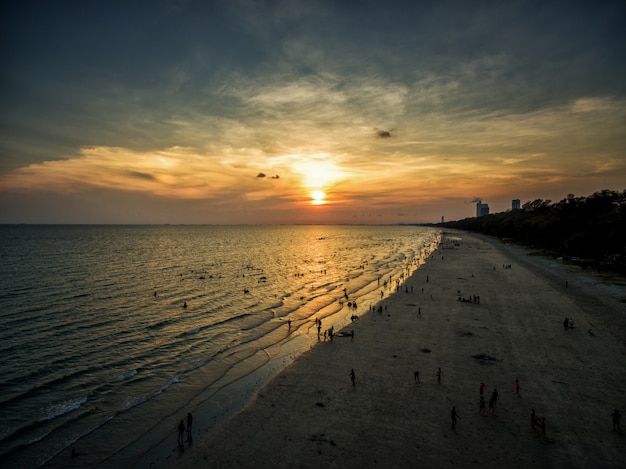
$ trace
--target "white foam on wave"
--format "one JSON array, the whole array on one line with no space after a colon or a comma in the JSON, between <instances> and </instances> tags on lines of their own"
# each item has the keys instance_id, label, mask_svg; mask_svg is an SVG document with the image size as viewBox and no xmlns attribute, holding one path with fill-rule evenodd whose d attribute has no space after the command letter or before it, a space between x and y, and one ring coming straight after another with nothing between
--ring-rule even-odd
<instances>
[{"instance_id":1,"label":"white foam on wave","mask_svg":"<svg viewBox=\"0 0 626 469\"><path fill-rule=\"evenodd\" d=\"M119 382L124 381L133 377L138 373L136 369L133 370L128 372L124 374L117 376L114 381Z\"/></svg>"},{"instance_id":2,"label":"white foam on wave","mask_svg":"<svg viewBox=\"0 0 626 469\"><path fill-rule=\"evenodd\" d=\"M165 383L161 388L155 395L157 395L165 391L171 387L174 384L178 383L180 378L180 373L179 373Z\"/></svg>"},{"instance_id":3,"label":"white foam on wave","mask_svg":"<svg viewBox=\"0 0 626 469\"><path fill-rule=\"evenodd\" d=\"M51 420L60 416L76 410L88 400L84 397L80 398L67 400L58 404L54 404L46 408L44 412L44 416L38 421L42 422L46 421Z\"/></svg>"}]
</instances>

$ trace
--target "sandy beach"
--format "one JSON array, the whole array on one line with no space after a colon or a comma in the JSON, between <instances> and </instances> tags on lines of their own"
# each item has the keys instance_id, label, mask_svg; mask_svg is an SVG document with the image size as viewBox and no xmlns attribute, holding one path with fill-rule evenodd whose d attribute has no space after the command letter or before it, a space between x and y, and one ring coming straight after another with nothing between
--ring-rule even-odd
<instances>
[{"instance_id":1,"label":"sandy beach","mask_svg":"<svg viewBox=\"0 0 626 469\"><path fill-rule=\"evenodd\" d=\"M608 278L532 254L530 250L473 234L446 231L439 249L395 293L380 304L382 312L360 312L361 317L344 330L354 332L354 338L337 336L333 341L322 341L288 367L263 388L242 412L209 430L195 433L193 444L152 463L158 467L346 467L590 467L626 467L626 434L614 433L611 415L616 407L625 415L626 347L626 290L624 280ZM545 420L545 435L540 426L531 429L531 410ZM484 383L485 414L479 413L479 384ZM495 388L499 396L492 411L489 402ZM574 319L574 327L565 329L563 323L565 317ZM451 411L454 406L459 417L453 430ZM521 388L516 394L515 379Z\"/></svg>"}]
</instances>

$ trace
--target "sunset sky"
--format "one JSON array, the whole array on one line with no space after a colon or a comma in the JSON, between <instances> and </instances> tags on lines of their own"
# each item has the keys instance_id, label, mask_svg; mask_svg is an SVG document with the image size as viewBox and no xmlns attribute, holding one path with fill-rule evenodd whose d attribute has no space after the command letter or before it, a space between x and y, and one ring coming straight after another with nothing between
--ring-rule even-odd
<instances>
[{"instance_id":1,"label":"sunset sky","mask_svg":"<svg viewBox=\"0 0 626 469\"><path fill-rule=\"evenodd\" d=\"M0 223L198 223L202 224L281 223L417 223L459 219L475 215L475 197L490 205L491 213L510 209L512 199L560 201L570 193L583 197L603 189L626 190L626 3L622 1L387 1L224 0L84 1L3 2L0 12L1 39L0 98Z\"/></svg>"}]
</instances>

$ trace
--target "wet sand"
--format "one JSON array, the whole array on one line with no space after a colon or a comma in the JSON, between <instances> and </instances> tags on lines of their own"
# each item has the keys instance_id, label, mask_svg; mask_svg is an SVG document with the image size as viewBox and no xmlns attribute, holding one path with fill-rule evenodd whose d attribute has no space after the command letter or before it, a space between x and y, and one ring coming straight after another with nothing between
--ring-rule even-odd
<instances>
[{"instance_id":1,"label":"wet sand","mask_svg":"<svg viewBox=\"0 0 626 469\"><path fill-rule=\"evenodd\" d=\"M354 330L354 338L336 336L332 342L321 342L272 380L241 413L205 432L194 434L194 443L178 452L172 447L166 457L151 463L161 467L346 467L582 467L622 467L626 466L626 427L622 436L613 431L611 414L616 407L626 414L626 303L625 280L605 277L534 255L528 250L469 233L446 232L439 249L403 285L401 290L382 302L383 312L366 313L344 330ZM495 387L500 395L495 410L479 415L479 383L484 382L486 406ZM531 427L530 414L532 409L546 421L545 433ZM455 406L459 418L454 431L451 427L451 406ZM575 328L563 329L563 318L574 318ZM520 396L515 393L514 380L520 380ZM435 376L439 366L442 371L440 384ZM458 300L479 296L480 302ZM355 386L351 384L350 371L355 370ZM414 372L419 371L420 384L415 382Z\"/></svg>"}]
</instances>

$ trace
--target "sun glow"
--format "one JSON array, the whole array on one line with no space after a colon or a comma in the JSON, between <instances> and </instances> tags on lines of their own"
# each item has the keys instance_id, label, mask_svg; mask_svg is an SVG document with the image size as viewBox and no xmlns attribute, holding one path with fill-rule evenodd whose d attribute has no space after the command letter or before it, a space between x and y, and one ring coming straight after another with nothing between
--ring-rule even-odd
<instances>
[{"instance_id":1,"label":"sun glow","mask_svg":"<svg viewBox=\"0 0 626 469\"><path fill-rule=\"evenodd\" d=\"M292 165L293 170L301 176L301 185L303 189L309 192L311 199L311 204L316 205L323 205L328 203L327 198L327 191L340 181L346 178L344 170L335 163L331 155L327 154L315 154L313 155L297 155Z\"/></svg>"},{"instance_id":2,"label":"sun glow","mask_svg":"<svg viewBox=\"0 0 626 469\"><path fill-rule=\"evenodd\" d=\"M326 195L323 191L319 190L315 190L311 192L312 202L313 205L321 205L326 203L325 199Z\"/></svg>"},{"instance_id":3,"label":"sun glow","mask_svg":"<svg viewBox=\"0 0 626 469\"><path fill-rule=\"evenodd\" d=\"M331 161L329 155L313 155L315 156L304 157L300 156L299 159L293 166L296 171L303 176L303 186L313 189L319 189L324 188L342 179L343 175L341 170L336 164Z\"/></svg>"}]
</instances>

